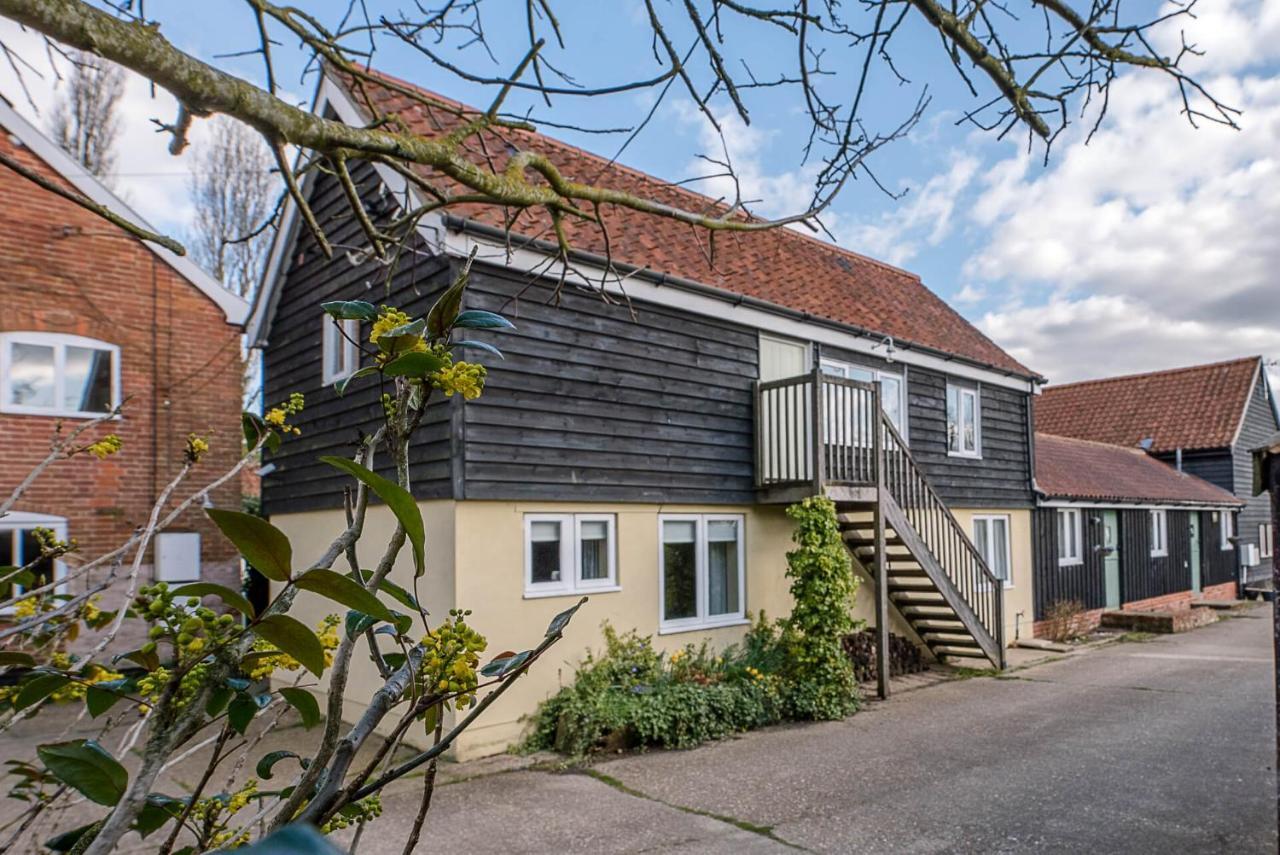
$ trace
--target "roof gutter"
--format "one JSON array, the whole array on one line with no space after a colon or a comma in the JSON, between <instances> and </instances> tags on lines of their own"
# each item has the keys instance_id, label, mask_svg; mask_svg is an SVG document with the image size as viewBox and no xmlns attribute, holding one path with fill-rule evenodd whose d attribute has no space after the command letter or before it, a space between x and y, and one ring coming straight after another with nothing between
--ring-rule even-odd
<instances>
[{"instance_id":1,"label":"roof gutter","mask_svg":"<svg viewBox=\"0 0 1280 855\"><path fill-rule=\"evenodd\" d=\"M889 334L856 325L830 320L768 301L719 288L667 273L661 273L580 250L570 250L570 258L605 269L612 267L626 276L643 279L661 287L666 286L717 299L736 305L742 305L812 324L867 338L881 338ZM556 244L534 238L510 234L506 230L447 213L442 218L446 229L498 239L515 248L527 248L558 254L561 250ZM894 346L901 349L913 350L945 360L957 362L1005 376L1042 384L1047 381L1042 375L1021 373L894 336Z\"/></svg>"}]
</instances>

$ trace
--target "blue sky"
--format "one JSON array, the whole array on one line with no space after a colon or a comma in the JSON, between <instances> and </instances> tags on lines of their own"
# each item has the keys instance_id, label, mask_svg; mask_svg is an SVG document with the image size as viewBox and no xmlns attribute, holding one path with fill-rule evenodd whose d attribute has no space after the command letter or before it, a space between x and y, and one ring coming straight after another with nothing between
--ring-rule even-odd
<instances>
[{"instance_id":1,"label":"blue sky","mask_svg":"<svg viewBox=\"0 0 1280 855\"><path fill-rule=\"evenodd\" d=\"M1048 166L1020 134L1004 142L955 120L976 104L922 24L902 32L893 58L911 84L899 84L883 66L874 71L866 113L873 129L889 127L907 115L927 81L932 105L911 136L877 153L872 163L881 181L906 195L894 201L861 179L844 190L826 220L841 245L907 267L1022 361L1058 382L1253 354L1280 357L1280 127L1280 0L1205 0L1196 19L1178 25L1208 52L1194 68L1225 101L1244 110L1240 132L1209 125L1194 131L1178 113L1180 97L1165 79L1128 73L1115 84L1108 121L1087 147L1080 132L1070 131L1054 146ZM795 91L770 90L750 94L751 125L743 125L720 103L729 150L749 198L766 214L789 214L806 202L812 172L801 161L804 121ZM181 234L191 216L186 194L191 158L169 158L148 119L172 117L172 101L134 80L125 99L126 129L115 185L149 220ZM635 5L576 3L559 4L569 49L549 57L594 85L653 73L655 67ZM153 2L147 8L175 44L253 80L262 75L255 58L215 59L215 55L251 47L254 29L241 3ZM630 165L670 179L689 178L708 168L695 156L719 153L720 144L679 89L673 89L649 127L620 158ZM652 104L652 92L604 99L557 98L551 111L537 103L534 115L562 123L609 127L629 125ZM381 44L377 66L469 103L488 104L492 91L454 78L403 46ZM479 74L503 74L526 48L523 16L490 14L484 19L497 64L476 50L441 52ZM757 75L789 67L788 43L737 30L727 33L736 51L752 55ZM313 82L299 80L300 60L286 45L277 48L284 84L297 100L308 100ZM553 131L586 148L613 155L623 137ZM0 92L31 115L10 69L0 69ZM847 71L862 55L847 51L828 54L829 66ZM52 80L30 80L37 104L49 103ZM25 37L0 20L0 36L19 45ZM303 4L336 15L345 2ZM534 102L517 94L508 104L515 110ZM1178 36L1173 29L1157 36L1172 45Z\"/></svg>"}]
</instances>

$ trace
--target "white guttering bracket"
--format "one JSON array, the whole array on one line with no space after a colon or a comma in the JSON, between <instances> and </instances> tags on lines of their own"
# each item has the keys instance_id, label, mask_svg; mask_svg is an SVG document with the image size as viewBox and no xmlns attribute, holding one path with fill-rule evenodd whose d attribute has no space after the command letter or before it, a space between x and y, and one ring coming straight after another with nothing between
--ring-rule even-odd
<instances>
[{"instance_id":1,"label":"white guttering bracket","mask_svg":"<svg viewBox=\"0 0 1280 855\"><path fill-rule=\"evenodd\" d=\"M107 208L132 223L153 232L157 230L71 157L12 108L4 99L0 97L0 125L14 137L87 198ZM148 241L140 241L143 245L204 294L220 308L229 324L242 327L249 317L249 303L233 293L187 257L178 255L165 247Z\"/></svg>"}]
</instances>

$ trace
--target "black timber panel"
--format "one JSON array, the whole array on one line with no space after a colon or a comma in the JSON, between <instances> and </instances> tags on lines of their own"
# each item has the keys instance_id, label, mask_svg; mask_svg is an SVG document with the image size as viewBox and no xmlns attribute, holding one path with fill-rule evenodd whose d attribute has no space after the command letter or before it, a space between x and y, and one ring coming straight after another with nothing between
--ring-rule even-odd
<instances>
[{"instance_id":1,"label":"black timber panel","mask_svg":"<svg viewBox=\"0 0 1280 855\"><path fill-rule=\"evenodd\" d=\"M1183 471L1207 481L1230 492L1235 490L1232 454L1226 448L1212 451L1184 452L1182 464ZM1176 453L1160 453L1156 457L1171 466L1176 466Z\"/></svg>"},{"instance_id":2,"label":"black timber panel","mask_svg":"<svg viewBox=\"0 0 1280 855\"><path fill-rule=\"evenodd\" d=\"M1238 549L1221 549L1221 528L1223 517L1229 511L1203 511L1201 517L1202 585L1206 586L1238 581Z\"/></svg>"},{"instance_id":3,"label":"black timber panel","mask_svg":"<svg viewBox=\"0 0 1280 855\"><path fill-rule=\"evenodd\" d=\"M1234 489L1235 495L1246 502L1237 520L1237 533L1240 544L1260 545L1259 526L1271 522L1270 498L1266 492L1256 496L1252 496L1252 449L1264 445L1279 428L1265 382L1260 377L1254 388L1244 416L1238 439L1232 449ZM1271 578L1270 559L1261 559L1258 565L1248 569L1249 581Z\"/></svg>"},{"instance_id":4,"label":"black timber panel","mask_svg":"<svg viewBox=\"0 0 1280 855\"><path fill-rule=\"evenodd\" d=\"M464 404L465 494L466 498L657 502L750 502L754 500L753 384L758 374L758 340L756 330L654 304L607 302L598 294L566 285L557 297L553 283L477 263L467 298L468 307L502 312L513 320L517 330L472 335L501 347L506 359L491 363L484 396Z\"/></svg>"},{"instance_id":5,"label":"black timber panel","mask_svg":"<svg viewBox=\"0 0 1280 855\"><path fill-rule=\"evenodd\" d=\"M353 264L345 249L366 246L364 235L352 217L337 180L322 174L311 185L310 196L317 218L335 249L333 258L326 258L308 230L298 228L287 251L284 273L269 340L263 352L264 400L270 406L299 391L306 397L306 409L295 422L302 436L286 438L278 453L267 456L276 469L263 478L263 504L267 514L342 507L342 489L350 480L317 459L324 454L351 456L361 436L375 431L381 418L380 393L372 378L356 382L345 396L339 396L321 380L322 302L341 299L359 299L395 305L414 315L424 315L448 281L449 266L419 254L427 250L416 238L405 258L419 258L416 263L402 263L395 272L388 292L385 268L369 263ZM442 401L430 405L412 445L410 474L414 494L421 498L451 496L450 404ZM386 216L394 211L391 201L380 193L381 183L372 166L362 163L352 167L352 176L371 211ZM377 468L385 475L394 476L384 452ZM368 336L368 324L363 324L362 337Z\"/></svg>"},{"instance_id":6,"label":"black timber panel","mask_svg":"<svg viewBox=\"0 0 1280 855\"><path fill-rule=\"evenodd\" d=\"M1079 602L1085 610L1101 608L1105 605L1105 588L1101 550L1096 548L1101 546L1102 528L1090 522L1091 510L1082 510L1082 527L1084 555L1082 563L1064 567L1058 566L1057 519L1057 508L1037 508L1032 513L1032 550L1034 585L1034 620L1045 620L1050 609L1058 602Z\"/></svg>"},{"instance_id":7,"label":"black timber panel","mask_svg":"<svg viewBox=\"0 0 1280 855\"><path fill-rule=\"evenodd\" d=\"M1126 603L1191 590L1191 572L1189 550L1189 512L1166 510L1167 538L1167 556L1151 556L1150 509L1126 509L1120 511L1121 593L1122 602Z\"/></svg>"}]
</instances>

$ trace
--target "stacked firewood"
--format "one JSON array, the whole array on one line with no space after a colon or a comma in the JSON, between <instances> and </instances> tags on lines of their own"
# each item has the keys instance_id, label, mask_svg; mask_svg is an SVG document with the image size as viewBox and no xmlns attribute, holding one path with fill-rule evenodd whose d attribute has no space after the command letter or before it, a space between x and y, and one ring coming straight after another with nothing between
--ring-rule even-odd
<instances>
[{"instance_id":1,"label":"stacked firewood","mask_svg":"<svg viewBox=\"0 0 1280 855\"><path fill-rule=\"evenodd\" d=\"M842 640L844 649L853 666L857 682L871 682L877 680L877 636L875 630L865 630L847 635ZM904 637L891 633L889 641L890 676L896 676L920 672L928 669L928 663L920 648Z\"/></svg>"}]
</instances>

